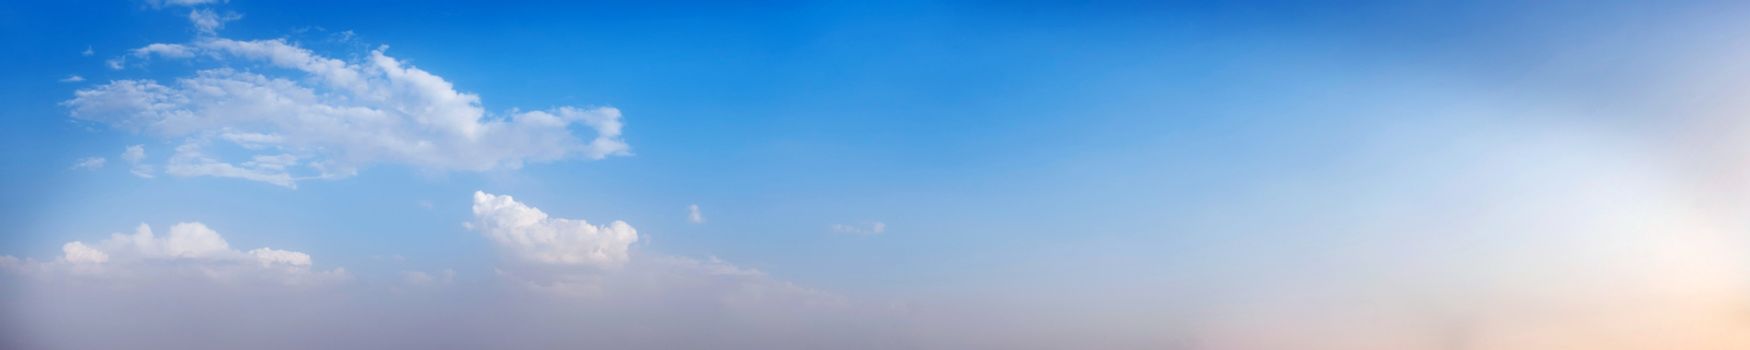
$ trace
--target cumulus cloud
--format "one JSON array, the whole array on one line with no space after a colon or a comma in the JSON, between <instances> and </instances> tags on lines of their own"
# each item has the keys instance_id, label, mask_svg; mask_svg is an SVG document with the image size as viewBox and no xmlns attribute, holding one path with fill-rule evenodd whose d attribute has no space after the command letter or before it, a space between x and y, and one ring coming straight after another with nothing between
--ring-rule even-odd
<instances>
[{"instance_id":1,"label":"cumulus cloud","mask_svg":"<svg viewBox=\"0 0 1750 350\"><path fill-rule=\"evenodd\" d=\"M432 170L482 171L520 168L523 164L577 158L597 159L630 154L630 148L622 139L621 112L616 108L562 106L539 110L487 113L477 95L458 91L449 81L389 56L382 47L355 61L330 58L283 40L237 40L207 36L186 44L156 43L130 51L130 55L110 62L115 69L125 67L126 57L145 59L185 59L212 66L168 82L144 79L118 80L78 91L64 103L75 117L182 143L165 168L171 175L233 177L291 187L303 180L345 178L372 164L397 164ZM579 130L592 130L593 138L580 138Z\"/></svg>"},{"instance_id":2,"label":"cumulus cloud","mask_svg":"<svg viewBox=\"0 0 1750 350\"><path fill-rule=\"evenodd\" d=\"M635 300L650 302L663 296L707 299L714 303L792 307L802 304L819 306L845 304L844 298L776 279L759 270L740 267L713 257L704 260L655 254L633 258L629 251L639 237L633 227L621 220L598 227L580 219L552 218L542 211L504 195L495 195L477 191L474 195L474 221L465 225L489 237L512 262L495 270L500 277L527 290L553 295Z\"/></svg>"},{"instance_id":3,"label":"cumulus cloud","mask_svg":"<svg viewBox=\"0 0 1750 350\"><path fill-rule=\"evenodd\" d=\"M69 76L59 80L59 82L68 83L73 83L86 81L84 77L74 74L76 75L69 75Z\"/></svg>"},{"instance_id":4,"label":"cumulus cloud","mask_svg":"<svg viewBox=\"0 0 1750 350\"><path fill-rule=\"evenodd\" d=\"M655 254L625 254L635 234L627 224L594 226L580 220L555 218L507 196L476 193L477 217L470 223L508 258L485 279L462 279L455 270L405 270L389 275L363 274L360 283L313 283L353 278L341 271L319 272L309 254L276 248L236 249L215 231L199 223L176 224L163 235L147 226L100 241L68 241L54 261L36 261L0 256L0 271L23 272L23 283L3 279L21 274L0 274L0 293L0 303L9 317L0 317L0 348L59 348L294 349L315 347L436 348L459 346L522 349L591 346L634 349L701 348L911 348L879 307L871 308L845 297L791 283L760 270L732 264L715 257L699 259ZM184 333L188 329L201 329L211 337L165 336ZM473 316L495 314L490 320Z\"/></svg>"},{"instance_id":5,"label":"cumulus cloud","mask_svg":"<svg viewBox=\"0 0 1750 350\"><path fill-rule=\"evenodd\" d=\"M312 262L310 256L304 253L292 251L280 250L269 248L258 248L249 251L248 254L253 257L264 266L282 265L293 266L310 266Z\"/></svg>"},{"instance_id":6,"label":"cumulus cloud","mask_svg":"<svg viewBox=\"0 0 1750 350\"><path fill-rule=\"evenodd\" d=\"M77 160L71 168L78 170L93 170L102 168L107 162L106 158L102 157L88 157Z\"/></svg>"},{"instance_id":7,"label":"cumulus cloud","mask_svg":"<svg viewBox=\"0 0 1750 350\"><path fill-rule=\"evenodd\" d=\"M88 246L80 242L76 241L64 244L62 248L63 254L63 261L75 263L89 263L100 264L109 261L109 255L102 251Z\"/></svg>"},{"instance_id":8,"label":"cumulus cloud","mask_svg":"<svg viewBox=\"0 0 1750 350\"><path fill-rule=\"evenodd\" d=\"M838 233L854 235L877 235L885 232L885 224L882 222L874 222L864 225L836 224L829 226L831 230Z\"/></svg>"},{"instance_id":9,"label":"cumulus cloud","mask_svg":"<svg viewBox=\"0 0 1750 350\"><path fill-rule=\"evenodd\" d=\"M51 261L14 264L22 271L51 275L66 273L81 277L96 277L123 280L136 280L178 276L195 276L206 279L231 282L246 280L262 281L287 285L310 285L341 280L349 277L344 269L318 270L312 268L313 260L307 253L265 247L244 251L236 250L217 232L199 222L183 222L171 226L166 234L160 236L147 224L142 223L130 234L116 233L101 242L70 241L62 245L60 257Z\"/></svg>"},{"instance_id":10,"label":"cumulus cloud","mask_svg":"<svg viewBox=\"0 0 1750 350\"><path fill-rule=\"evenodd\" d=\"M688 221L696 224L705 222L705 219L702 214L698 205L697 204L693 204L688 206Z\"/></svg>"},{"instance_id":11,"label":"cumulus cloud","mask_svg":"<svg viewBox=\"0 0 1750 350\"><path fill-rule=\"evenodd\" d=\"M636 230L624 221L616 221L599 227L581 219L552 218L539 209L524 204L507 195L496 195L477 191L474 195L473 213L475 219L466 226L480 232L516 259L529 263L607 268L619 267L629 259L629 247L639 239Z\"/></svg>"},{"instance_id":12,"label":"cumulus cloud","mask_svg":"<svg viewBox=\"0 0 1750 350\"><path fill-rule=\"evenodd\" d=\"M256 257L265 263L278 262L296 266L309 266L309 256L302 253L264 248L245 253L231 249L228 243L220 234L199 222L185 222L172 225L167 235L161 236L156 235L148 224L140 224L132 234L116 234L97 245L104 254L113 254L137 260L188 259L234 260L249 257ZM83 242L75 241L67 244L84 246ZM66 258L72 261L73 254L69 253Z\"/></svg>"}]
</instances>

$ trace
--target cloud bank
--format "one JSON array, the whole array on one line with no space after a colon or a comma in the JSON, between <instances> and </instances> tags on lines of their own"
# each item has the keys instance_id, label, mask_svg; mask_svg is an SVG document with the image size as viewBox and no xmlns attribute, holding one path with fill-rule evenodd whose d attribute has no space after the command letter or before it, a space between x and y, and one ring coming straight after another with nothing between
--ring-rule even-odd
<instances>
[{"instance_id":1,"label":"cloud bank","mask_svg":"<svg viewBox=\"0 0 1750 350\"><path fill-rule=\"evenodd\" d=\"M7 267L30 276L52 279L70 278L115 281L148 281L158 279L180 279L191 278L222 282L259 283L293 286L316 285L337 282L350 278L346 270L339 268L324 270L314 268L311 256L302 252L262 247L245 251L233 249L219 233L199 222L183 222L171 226L166 234L159 235L147 224L141 223L131 234L115 233L105 240L94 243L72 241L61 245L61 257L50 261L21 260L9 257Z\"/></svg>"},{"instance_id":2,"label":"cloud bank","mask_svg":"<svg viewBox=\"0 0 1750 350\"><path fill-rule=\"evenodd\" d=\"M631 349L712 348L743 349L821 348L888 348L908 341L896 337L879 308L858 304L848 298L786 282L755 269L735 265L714 257L699 259L651 253L632 254L637 233L624 221L598 227L580 219L557 218L509 196L477 192L471 226L503 259L488 275L468 275L454 269L407 271L371 278L353 277L343 269L317 270L309 254L275 248L235 249L216 232L198 222L179 223L160 235L144 224L130 234L117 233L100 242L65 242L60 256L49 262L0 256L0 281L21 277L26 283L0 283L0 307L8 310L0 322L0 347L93 349L126 347L196 349L298 349L316 347L543 349L584 345Z\"/></svg>"}]
</instances>

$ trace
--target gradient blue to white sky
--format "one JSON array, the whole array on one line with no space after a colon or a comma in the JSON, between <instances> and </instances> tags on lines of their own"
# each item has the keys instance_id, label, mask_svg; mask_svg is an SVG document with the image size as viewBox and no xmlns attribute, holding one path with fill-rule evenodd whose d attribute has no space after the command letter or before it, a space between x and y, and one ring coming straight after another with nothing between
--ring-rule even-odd
<instances>
[{"instance_id":1,"label":"gradient blue to white sky","mask_svg":"<svg viewBox=\"0 0 1750 350\"><path fill-rule=\"evenodd\" d=\"M300 2L147 0L0 3L0 227L0 347L25 349L264 348L1479 349L1750 349L1750 111L1750 7L1722 2L1123 2L1097 5L1047 2Z\"/></svg>"}]
</instances>

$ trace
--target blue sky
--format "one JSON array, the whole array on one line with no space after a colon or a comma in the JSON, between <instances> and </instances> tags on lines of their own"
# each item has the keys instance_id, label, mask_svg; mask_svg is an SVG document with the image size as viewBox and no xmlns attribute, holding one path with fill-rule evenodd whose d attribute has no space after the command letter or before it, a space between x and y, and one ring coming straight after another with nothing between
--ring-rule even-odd
<instances>
[{"instance_id":1,"label":"blue sky","mask_svg":"<svg viewBox=\"0 0 1750 350\"><path fill-rule=\"evenodd\" d=\"M729 320L680 339L758 347L802 333L839 349L862 338L901 339L871 348L1062 347L1210 348L1532 348L1550 343L1592 348L1738 348L1750 333L1707 310L1750 306L1744 224L1742 113L1743 6L1708 3L1121 3L1101 5L961 2L577 3L270 3L237 1L188 5L130 0L0 4L1 188L14 199L0 203L0 252L15 270L3 333L28 334L27 345L69 349L131 343L69 341L81 318L25 327L35 315L61 312L48 289L118 284L176 295L285 296L324 311L310 317L345 317L344 300L390 298L437 275L436 312L522 307L648 313L651 325L706 315L782 324L745 331ZM302 253L315 263L291 263L300 287L181 284L189 270L252 255L254 246ZM162 238L182 222L199 222L232 247L197 257L104 239L146 223ZM221 93L159 101L196 119L145 113L118 81L176 85L178 81L212 82ZM696 300L742 300L690 283L700 278L801 293L747 305L695 305ZM609 347L685 347L654 329L622 332ZM282 59L296 51L368 76L358 82ZM237 97L258 89L315 93L290 105ZM851 306L823 311L787 304L823 295ZM557 220L518 227L518 205L536 209ZM545 231L579 239L546 246L517 241ZM150 338L133 343L197 348L227 345ZM610 238L615 220L637 228L634 242ZM531 312L527 323L596 322ZM601 299L540 294L581 285ZM574 339L536 337L518 346L576 345ZM514 209L482 211L498 195L514 196ZM1570 303L1554 312L1517 311L1550 300ZM1617 291L1607 281L1644 281L1649 290ZM68 242L92 245L106 257L94 263ZM395 75L396 69L418 69L443 84ZM583 243L596 255L549 258ZM1612 326L1646 330L1639 338L1612 337ZM290 167L276 168L253 156L289 156ZM477 103L441 99L446 93L473 94ZM348 121L336 130L305 117ZM339 269L337 281L301 280ZM1565 311L1590 307L1613 312L1603 316ZM1574 319L1623 321L1596 328ZM1634 319L1688 326L1665 330ZM789 317L831 321L798 326ZM150 51L155 43L188 51Z\"/></svg>"}]
</instances>

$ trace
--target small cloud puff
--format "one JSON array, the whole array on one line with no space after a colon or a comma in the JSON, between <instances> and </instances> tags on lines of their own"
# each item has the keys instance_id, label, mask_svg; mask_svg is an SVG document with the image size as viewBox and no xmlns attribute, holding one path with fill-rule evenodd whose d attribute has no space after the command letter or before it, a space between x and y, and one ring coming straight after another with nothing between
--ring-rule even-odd
<instances>
[{"instance_id":1,"label":"small cloud puff","mask_svg":"<svg viewBox=\"0 0 1750 350\"><path fill-rule=\"evenodd\" d=\"M688 206L689 213L688 216L688 221L692 223L697 224L705 222L705 219L702 214L700 208L697 204L693 204Z\"/></svg>"}]
</instances>

